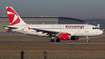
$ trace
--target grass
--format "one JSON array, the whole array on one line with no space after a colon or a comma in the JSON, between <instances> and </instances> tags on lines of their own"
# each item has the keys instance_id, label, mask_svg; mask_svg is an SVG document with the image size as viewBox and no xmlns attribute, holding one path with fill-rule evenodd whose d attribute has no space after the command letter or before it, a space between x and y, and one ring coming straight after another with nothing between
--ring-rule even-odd
<instances>
[{"instance_id":1,"label":"grass","mask_svg":"<svg viewBox=\"0 0 105 59\"><path fill-rule=\"evenodd\" d=\"M84 58L82 59L87 58L87 55L92 58L99 57L99 58L104 57L105 59L104 54L105 56L105 46L104 48L105 45L89 45L91 44L88 45L84 44L86 45L78 44L80 45L74 44L0 44L0 54L1 54L8 57L8 55L10 55L15 58L16 57L18 59L20 56L20 51L23 50L24 50L25 54L25 58L28 59L31 54L31 58L38 58L38 56L41 58L43 58L43 51L46 50L47 52L48 57L51 59L61 59L61 58L64 59L68 57L78 59ZM59 58L58 57L59 55ZM78 57L75 57L76 56Z\"/></svg>"},{"instance_id":2,"label":"grass","mask_svg":"<svg viewBox=\"0 0 105 59\"><path fill-rule=\"evenodd\" d=\"M0 44L0 59L18 59L20 58L20 54L21 50L24 50L25 54L25 59L43 59L43 51L45 50L47 51L47 55L48 59L105 59L105 45L103 44L98 44L100 45L96 44L97 45L93 44ZM34 42L32 41L39 42L49 42L49 39L51 38L43 37L25 36L11 36L13 37L7 36L1 36L0 38L0 42L18 42L16 41L21 42L28 42L26 41ZM105 42L105 37L100 37L102 38L94 38L90 39L92 43L93 42ZM75 41L78 42L84 42L87 40L77 40L79 41ZM60 41L63 42L71 42L69 41ZM73 40L72 42L74 42Z\"/></svg>"}]
</instances>

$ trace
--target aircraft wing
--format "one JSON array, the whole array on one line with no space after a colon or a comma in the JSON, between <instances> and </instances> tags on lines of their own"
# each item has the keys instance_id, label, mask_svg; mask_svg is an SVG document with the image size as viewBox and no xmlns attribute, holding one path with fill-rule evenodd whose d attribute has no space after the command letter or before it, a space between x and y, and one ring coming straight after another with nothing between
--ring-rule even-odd
<instances>
[{"instance_id":1,"label":"aircraft wing","mask_svg":"<svg viewBox=\"0 0 105 59\"><path fill-rule=\"evenodd\" d=\"M41 29L31 28L32 29L38 31L36 32L41 32L51 34L55 34L59 33L59 32L46 30Z\"/></svg>"}]
</instances>

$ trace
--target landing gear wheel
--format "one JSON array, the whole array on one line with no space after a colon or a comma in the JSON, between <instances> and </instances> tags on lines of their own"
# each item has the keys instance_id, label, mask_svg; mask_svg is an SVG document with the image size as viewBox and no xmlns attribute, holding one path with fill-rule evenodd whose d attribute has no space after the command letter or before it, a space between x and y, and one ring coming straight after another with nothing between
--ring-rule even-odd
<instances>
[{"instance_id":1,"label":"landing gear wheel","mask_svg":"<svg viewBox=\"0 0 105 59\"><path fill-rule=\"evenodd\" d=\"M51 39L50 42L55 42L55 40L53 39Z\"/></svg>"},{"instance_id":2,"label":"landing gear wheel","mask_svg":"<svg viewBox=\"0 0 105 59\"><path fill-rule=\"evenodd\" d=\"M57 40L56 38L56 42L60 42L60 41L59 37Z\"/></svg>"},{"instance_id":3,"label":"landing gear wheel","mask_svg":"<svg viewBox=\"0 0 105 59\"><path fill-rule=\"evenodd\" d=\"M88 36L86 36L87 42L88 44L90 42Z\"/></svg>"},{"instance_id":4,"label":"landing gear wheel","mask_svg":"<svg viewBox=\"0 0 105 59\"><path fill-rule=\"evenodd\" d=\"M91 41L87 40L87 44L88 43Z\"/></svg>"}]
</instances>

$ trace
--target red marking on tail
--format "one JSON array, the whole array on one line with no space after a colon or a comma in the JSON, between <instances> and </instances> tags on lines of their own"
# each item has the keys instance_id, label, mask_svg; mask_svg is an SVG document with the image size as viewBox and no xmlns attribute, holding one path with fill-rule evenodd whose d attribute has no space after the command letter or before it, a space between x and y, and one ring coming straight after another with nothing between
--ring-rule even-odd
<instances>
[{"instance_id":1,"label":"red marking on tail","mask_svg":"<svg viewBox=\"0 0 105 59\"><path fill-rule=\"evenodd\" d=\"M10 7L8 7L7 10L10 23L10 25L14 25L19 23L20 21L20 19L17 13Z\"/></svg>"}]
</instances>

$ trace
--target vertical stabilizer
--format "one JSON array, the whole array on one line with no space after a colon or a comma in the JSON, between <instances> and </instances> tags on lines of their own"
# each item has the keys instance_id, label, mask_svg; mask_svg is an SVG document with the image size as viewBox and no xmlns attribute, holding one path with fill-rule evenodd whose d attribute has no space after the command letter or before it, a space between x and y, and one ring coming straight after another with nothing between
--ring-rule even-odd
<instances>
[{"instance_id":1,"label":"vertical stabilizer","mask_svg":"<svg viewBox=\"0 0 105 59\"><path fill-rule=\"evenodd\" d=\"M12 25L25 25L26 24L15 11L12 7L6 7L9 20L11 26Z\"/></svg>"}]
</instances>

